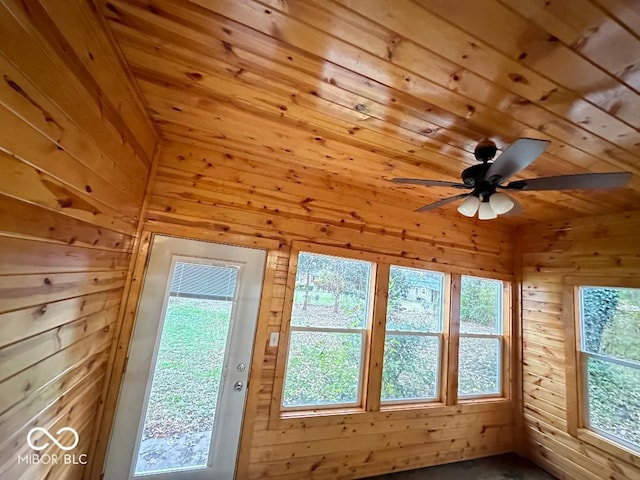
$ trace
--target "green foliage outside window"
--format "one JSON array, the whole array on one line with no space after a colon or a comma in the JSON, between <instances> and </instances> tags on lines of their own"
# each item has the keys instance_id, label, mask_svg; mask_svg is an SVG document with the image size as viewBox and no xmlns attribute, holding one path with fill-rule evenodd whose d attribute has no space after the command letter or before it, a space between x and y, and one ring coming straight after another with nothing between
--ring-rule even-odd
<instances>
[{"instance_id":1,"label":"green foliage outside window","mask_svg":"<svg viewBox=\"0 0 640 480\"><path fill-rule=\"evenodd\" d=\"M410 334L396 335L392 331L431 333L442 333L442 301L444 276L439 273L417 269L392 266L390 272L386 327L387 331L385 342L381 398L383 401L433 399L438 397L438 381L441 352L439 337Z\"/></svg>"},{"instance_id":2,"label":"green foliage outside window","mask_svg":"<svg viewBox=\"0 0 640 480\"><path fill-rule=\"evenodd\" d=\"M604 359L589 357L587 361L587 390L588 420L589 426L612 435L640 448L640 289L603 288L599 287L582 287L580 302L582 348L585 352L603 355ZM639 366L634 368L609 361L607 357L626 361Z\"/></svg>"},{"instance_id":3,"label":"green foliage outside window","mask_svg":"<svg viewBox=\"0 0 640 480\"><path fill-rule=\"evenodd\" d=\"M603 333L605 328L613 318L619 301L619 290L608 288L586 288L582 290L582 297L583 327L586 334L584 337L584 346L587 352L600 353Z\"/></svg>"},{"instance_id":4,"label":"green foliage outside window","mask_svg":"<svg viewBox=\"0 0 640 480\"><path fill-rule=\"evenodd\" d=\"M460 309L460 317L461 323L470 323L487 327L493 327L496 320L499 316L501 285L499 282L476 277L463 276L462 283Z\"/></svg>"},{"instance_id":5,"label":"green foliage outside window","mask_svg":"<svg viewBox=\"0 0 640 480\"><path fill-rule=\"evenodd\" d=\"M301 252L298 257L298 263L291 320L291 332L283 395L283 406L288 407L316 406L342 404L356 404L359 398L363 357L363 331L367 328L371 274L371 263L330 256Z\"/></svg>"},{"instance_id":6,"label":"green foliage outside window","mask_svg":"<svg viewBox=\"0 0 640 480\"><path fill-rule=\"evenodd\" d=\"M291 321L292 331L283 396L283 406L325 405L351 403L357 401L362 358L361 334L296 330L306 328L365 329L370 303L370 263L302 252L299 256ZM381 399L385 401L438 398L442 352L440 335L443 330L443 316L444 274L419 269L391 266L387 307L387 333L385 343ZM464 287L461 293L462 320L475 332L494 333L501 306L502 282L463 276ZM496 350L490 342L472 341L465 352L474 367L487 365L461 378L469 384L462 389L468 393L495 391L497 367Z\"/></svg>"}]
</instances>

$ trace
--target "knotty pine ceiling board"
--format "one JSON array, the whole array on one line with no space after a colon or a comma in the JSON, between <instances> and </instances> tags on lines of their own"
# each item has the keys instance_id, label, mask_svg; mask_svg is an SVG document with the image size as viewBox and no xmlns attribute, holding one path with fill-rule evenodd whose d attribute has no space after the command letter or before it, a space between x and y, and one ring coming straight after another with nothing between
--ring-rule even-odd
<instances>
[{"instance_id":1,"label":"knotty pine ceiling board","mask_svg":"<svg viewBox=\"0 0 640 480\"><path fill-rule=\"evenodd\" d=\"M640 190L640 7L625 0L573 0L569 2L526 0L208 0L110 0L103 3L104 14L145 99L149 113L163 135L273 165L312 170L348 184L404 203L408 211L459 192L453 189L390 184L389 179L397 176L457 180L462 169L474 164L473 150L478 141L489 137L502 149L521 136L551 140L548 151L514 179L590 172L629 171L635 175L627 188L606 191L516 192L525 212L493 221L507 224L554 220L638 209ZM455 203L421 215L459 216Z\"/></svg>"}]
</instances>

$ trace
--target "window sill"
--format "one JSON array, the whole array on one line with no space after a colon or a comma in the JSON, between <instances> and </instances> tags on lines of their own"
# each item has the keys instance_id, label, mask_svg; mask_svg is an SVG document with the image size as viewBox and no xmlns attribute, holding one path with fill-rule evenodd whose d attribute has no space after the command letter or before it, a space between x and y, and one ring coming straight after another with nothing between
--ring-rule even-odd
<instances>
[{"instance_id":1,"label":"window sill","mask_svg":"<svg viewBox=\"0 0 640 480\"><path fill-rule=\"evenodd\" d=\"M609 454L633 464L637 464L640 460L640 451L631 448L626 446L586 428L579 428L577 431L577 438L581 441L606 452Z\"/></svg>"},{"instance_id":2,"label":"window sill","mask_svg":"<svg viewBox=\"0 0 640 480\"><path fill-rule=\"evenodd\" d=\"M433 401L429 402L402 403L390 404L382 404L379 412L413 411L411 410L430 410L436 408L441 408L446 407L445 403L437 401Z\"/></svg>"},{"instance_id":3,"label":"window sill","mask_svg":"<svg viewBox=\"0 0 640 480\"><path fill-rule=\"evenodd\" d=\"M479 413L496 409L509 408L512 400L504 398L493 398L491 399L473 399L453 405L447 405L441 402L436 402L408 404L382 405L380 411L368 411L361 407L338 408L289 411L280 411L278 418L268 427L273 429L290 428L296 425L303 426L336 424L376 420L381 414L386 419L399 418L397 419L416 418L422 415L453 415L461 413Z\"/></svg>"},{"instance_id":4,"label":"window sill","mask_svg":"<svg viewBox=\"0 0 640 480\"><path fill-rule=\"evenodd\" d=\"M283 411L280 412L280 420L307 418L314 417L339 416L361 414L367 412L363 407L344 407L342 408L335 408L315 409Z\"/></svg>"},{"instance_id":5,"label":"window sill","mask_svg":"<svg viewBox=\"0 0 640 480\"><path fill-rule=\"evenodd\" d=\"M482 404L510 402L511 400L510 398L501 396L470 396L468 397L458 398L458 404L478 404L482 403Z\"/></svg>"}]
</instances>

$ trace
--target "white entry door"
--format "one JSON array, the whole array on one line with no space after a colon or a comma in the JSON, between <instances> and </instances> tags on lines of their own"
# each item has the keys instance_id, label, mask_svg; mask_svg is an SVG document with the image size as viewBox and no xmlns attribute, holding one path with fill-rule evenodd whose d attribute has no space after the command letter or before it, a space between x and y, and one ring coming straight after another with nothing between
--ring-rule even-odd
<instances>
[{"instance_id":1,"label":"white entry door","mask_svg":"<svg viewBox=\"0 0 640 480\"><path fill-rule=\"evenodd\" d=\"M234 473L266 256L265 251L155 235L153 241L137 314L105 468L105 480L144 478L156 480L232 480Z\"/></svg>"}]
</instances>

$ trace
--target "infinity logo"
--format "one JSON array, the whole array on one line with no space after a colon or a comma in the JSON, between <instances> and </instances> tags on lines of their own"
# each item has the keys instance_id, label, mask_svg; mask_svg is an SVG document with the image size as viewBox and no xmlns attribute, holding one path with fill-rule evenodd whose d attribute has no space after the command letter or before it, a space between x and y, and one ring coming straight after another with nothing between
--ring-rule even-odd
<instances>
[{"instance_id":1,"label":"infinity logo","mask_svg":"<svg viewBox=\"0 0 640 480\"><path fill-rule=\"evenodd\" d=\"M62 450L67 451L72 449L76 447L79 442L79 436L76 430L70 427L64 427L59 429L56 433L57 436L60 436L63 432L68 431L72 433L74 437L74 442L69 446L64 446L53 437L49 432L49 431L41 427L33 427L28 433L27 438L27 442L30 447L35 450L39 451L46 448L50 445L49 441L41 445L35 445L32 441L32 436L37 432L41 433L48 437L51 441L55 445Z\"/></svg>"}]
</instances>

